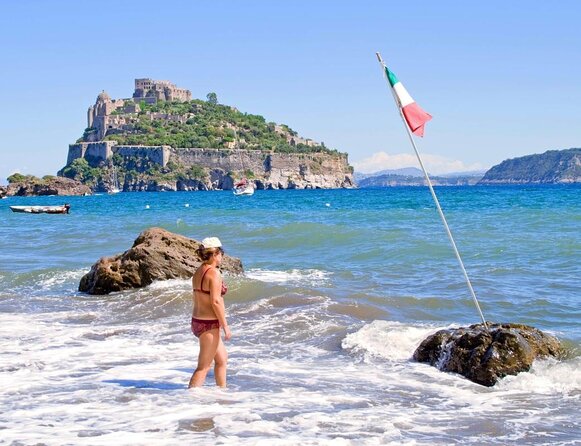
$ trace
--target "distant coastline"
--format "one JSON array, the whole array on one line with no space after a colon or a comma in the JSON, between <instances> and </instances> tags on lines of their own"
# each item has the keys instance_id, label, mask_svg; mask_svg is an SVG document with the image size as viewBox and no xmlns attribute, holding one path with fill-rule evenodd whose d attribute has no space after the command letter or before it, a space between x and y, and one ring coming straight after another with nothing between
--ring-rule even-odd
<instances>
[{"instance_id":1,"label":"distant coastline","mask_svg":"<svg viewBox=\"0 0 581 446\"><path fill-rule=\"evenodd\" d=\"M550 150L540 154L535 154L506 160L484 172L467 172L454 174L429 176L433 186L452 186L542 184L566 184L581 183L581 148L576 148L561 150ZM354 176L357 186L361 188L372 187L427 186L422 170L415 168L402 168L404 169L386 170L369 174L355 172Z\"/></svg>"},{"instance_id":2,"label":"distant coastline","mask_svg":"<svg viewBox=\"0 0 581 446\"><path fill-rule=\"evenodd\" d=\"M355 172L354 176L356 183L360 188L375 187L423 186L428 185L423 173L420 169L414 168L402 168L404 169L387 170L381 171L374 174L363 174ZM483 176L485 172L467 172L458 174L430 176L431 183L435 186L471 186L477 184Z\"/></svg>"}]
</instances>

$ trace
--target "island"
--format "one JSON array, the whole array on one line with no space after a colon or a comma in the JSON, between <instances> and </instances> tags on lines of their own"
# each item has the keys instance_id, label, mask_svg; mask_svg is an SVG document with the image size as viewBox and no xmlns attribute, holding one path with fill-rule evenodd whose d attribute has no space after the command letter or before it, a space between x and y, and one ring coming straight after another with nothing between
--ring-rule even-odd
<instances>
[{"instance_id":1,"label":"island","mask_svg":"<svg viewBox=\"0 0 581 446\"><path fill-rule=\"evenodd\" d=\"M91 188L76 180L49 175L39 178L32 175L23 175L19 173L15 173L7 178L8 186L0 186L0 198L6 198L10 196L59 196L90 195L92 192Z\"/></svg>"},{"instance_id":2,"label":"island","mask_svg":"<svg viewBox=\"0 0 581 446\"><path fill-rule=\"evenodd\" d=\"M179 88L171 82L148 79L135 79L135 89L132 98L113 99L104 91L98 95L95 104L89 107L87 114L87 126L81 138L69 146L66 164L57 175L80 181L96 192L126 191L229 190L242 178L252 183L256 189L291 189L346 188L354 187L353 168L348 164L348 155L326 147L324 143L302 137L287 125L268 122L262 116L239 112L235 107L219 104L216 93L208 93L206 100L192 99L189 90Z\"/></svg>"},{"instance_id":3,"label":"island","mask_svg":"<svg viewBox=\"0 0 581 446\"><path fill-rule=\"evenodd\" d=\"M484 185L507 184L568 184L581 182L581 148L573 148L564 150L550 150L540 154L535 154L506 160L488 170L478 184Z\"/></svg>"}]
</instances>

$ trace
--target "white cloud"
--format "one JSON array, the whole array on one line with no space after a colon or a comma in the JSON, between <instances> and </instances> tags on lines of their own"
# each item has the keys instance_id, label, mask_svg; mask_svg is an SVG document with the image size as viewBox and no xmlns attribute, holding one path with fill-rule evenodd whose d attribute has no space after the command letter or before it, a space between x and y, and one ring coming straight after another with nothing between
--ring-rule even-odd
<instances>
[{"instance_id":1,"label":"white cloud","mask_svg":"<svg viewBox=\"0 0 581 446\"><path fill-rule=\"evenodd\" d=\"M350 162L357 172L366 173L372 173L383 170L390 169L397 169L409 167L414 167L421 168L416 156L412 154L401 153L392 155L385 152L381 151L359 161ZM425 166L429 173L434 174L444 174L448 173L470 171L484 169L480 163L466 164L463 161L450 159L439 155L422 154L422 159Z\"/></svg>"}]
</instances>

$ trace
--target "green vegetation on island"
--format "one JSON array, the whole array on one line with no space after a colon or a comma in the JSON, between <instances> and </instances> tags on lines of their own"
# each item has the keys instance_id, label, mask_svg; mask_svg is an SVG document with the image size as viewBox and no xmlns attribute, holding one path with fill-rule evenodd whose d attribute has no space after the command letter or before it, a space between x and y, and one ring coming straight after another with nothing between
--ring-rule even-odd
<instances>
[{"instance_id":1,"label":"green vegetation on island","mask_svg":"<svg viewBox=\"0 0 581 446\"><path fill-rule=\"evenodd\" d=\"M33 175L26 175L16 172L8 177L6 181L10 184L19 183L26 183L24 182L39 184L48 184L56 178L55 176L51 175L46 175L41 178L37 177Z\"/></svg>"},{"instance_id":2,"label":"green vegetation on island","mask_svg":"<svg viewBox=\"0 0 581 446\"><path fill-rule=\"evenodd\" d=\"M59 177L50 175L46 175L41 178L31 175L26 175L19 173L14 173L7 178L8 186L0 186L0 197L13 196L36 196L59 195L83 195L91 193L90 187L72 179Z\"/></svg>"},{"instance_id":3,"label":"green vegetation on island","mask_svg":"<svg viewBox=\"0 0 581 446\"><path fill-rule=\"evenodd\" d=\"M113 184L115 175L120 186L127 180L131 182L146 182L153 180L160 182L186 182L190 181L203 182L208 179L208 171L202 167L197 165L186 166L170 160L165 167L145 158L133 157L122 157L116 154L111 159L97 167L92 167L86 159L78 158L59 172L62 176L80 181L96 190L108 190L107 184L118 186ZM249 171L248 179L253 177L253 173Z\"/></svg>"},{"instance_id":4,"label":"green vegetation on island","mask_svg":"<svg viewBox=\"0 0 581 446\"><path fill-rule=\"evenodd\" d=\"M541 154L535 154L517 158L506 160L488 170L482 179L478 184L545 184L576 183L581 182L581 148L572 148L567 150L551 150Z\"/></svg>"},{"instance_id":5,"label":"green vegetation on island","mask_svg":"<svg viewBox=\"0 0 581 446\"><path fill-rule=\"evenodd\" d=\"M278 125L272 122L267 122L263 116L243 113L232 107L217 103L216 94L208 93L208 102L196 99L185 102L169 102L159 101L154 104L149 104L144 101L139 102L139 111L131 116L131 125L108 131L103 140L115 140L121 145L144 145L151 146L168 145L175 148L186 148L193 147L223 149L237 149L258 150L283 153L318 153L339 154L336 150L328 149L324 143L317 143L311 140L302 138L293 130L286 125ZM87 140L94 129L88 128L78 142ZM112 115L128 115L122 110L115 110Z\"/></svg>"}]
</instances>

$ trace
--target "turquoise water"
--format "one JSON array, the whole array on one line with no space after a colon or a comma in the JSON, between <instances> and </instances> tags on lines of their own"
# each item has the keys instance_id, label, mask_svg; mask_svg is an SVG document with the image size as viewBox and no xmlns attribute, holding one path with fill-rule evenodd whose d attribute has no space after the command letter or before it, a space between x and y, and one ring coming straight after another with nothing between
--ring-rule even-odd
<instances>
[{"instance_id":1,"label":"turquoise water","mask_svg":"<svg viewBox=\"0 0 581 446\"><path fill-rule=\"evenodd\" d=\"M0 369L7 379L0 423L8 439L51 443L51 431L38 425L60 422L67 437L70 444L106 444L114 433L125 432L128 443L174 444L178 438L250 445L262 440L280 444L373 443L447 444L570 443L581 437L578 415L581 381L579 362L581 299L581 186L516 186L437 188L437 193L487 321L525 323L557 335L569 346L571 359L563 362L538 361L530 373L509 377L490 390L409 360L422 337L439 328L479 322L479 317L430 195L426 188L258 191L252 197L235 197L229 192L130 193L65 198L71 205L71 215L31 215L11 213L8 205L63 204L60 197L11 198L0 201L0 308L6 353ZM228 254L242 259L246 277L228 278L227 312L235 334L228 346L230 355L229 388L224 392L209 386L195 393L182 390L197 356L197 344L186 325L190 310L189 282L180 280L99 298L76 292L79 279L99 257L124 252L143 229L156 226L197 239L212 235L220 237ZM144 407L157 404L160 429L153 432L140 420ZM192 408L192 399L219 409L207 411ZM91 404L104 412L88 422ZM57 396L51 381L63 383ZM36 328L27 334L31 320Z\"/></svg>"}]
</instances>

